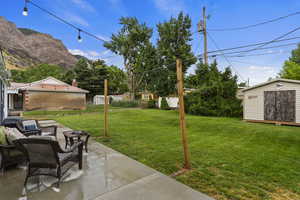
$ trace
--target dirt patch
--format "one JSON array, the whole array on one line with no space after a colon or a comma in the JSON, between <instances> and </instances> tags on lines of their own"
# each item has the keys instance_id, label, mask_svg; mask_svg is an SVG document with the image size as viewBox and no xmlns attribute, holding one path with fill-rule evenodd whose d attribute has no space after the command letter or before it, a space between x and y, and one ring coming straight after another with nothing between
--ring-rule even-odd
<instances>
[{"instance_id":1,"label":"dirt patch","mask_svg":"<svg viewBox=\"0 0 300 200\"><path fill-rule=\"evenodd\" d=\"M270 198L273 200L299 200L300 198L300 194L295 193L291 191L283 189L277 189L275 192L271 193L270 194Z\"/></svg>"}]
</instances>

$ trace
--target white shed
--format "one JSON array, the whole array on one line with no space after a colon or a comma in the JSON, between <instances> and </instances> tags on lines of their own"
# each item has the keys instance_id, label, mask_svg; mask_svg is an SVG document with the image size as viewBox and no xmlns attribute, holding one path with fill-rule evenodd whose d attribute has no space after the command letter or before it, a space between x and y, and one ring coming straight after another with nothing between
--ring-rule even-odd
<instances>
[{"instance_id":1,"label":"white shed","mask_svg":"<svg viewBox=\"0 0 300 200\"><path fill-rule=\"evenodd\" d=\"M243 90L244 95L243 112L243 116L244 120L251 121L285 124L300 125L300 81L296 80L284 79L275 79L270 81L247 88Z\"/></svg>"}]
</instances>

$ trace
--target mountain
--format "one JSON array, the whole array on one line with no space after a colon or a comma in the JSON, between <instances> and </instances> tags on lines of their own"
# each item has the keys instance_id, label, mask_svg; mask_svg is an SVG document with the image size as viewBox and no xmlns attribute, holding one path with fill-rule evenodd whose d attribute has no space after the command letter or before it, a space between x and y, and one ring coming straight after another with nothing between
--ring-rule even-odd
<instances>
[{"instance_id":1,"label":"mountain","mask_svg":"<svg viewBox=\"0 0 300 200\"><path fill-rule=\"evenodd\" d=\"M6 20L5 18L0 16L0 47L4 50L4 54L6 62L8 68L23 68L43 63L54 64L67 68L74 66L78 59L70 53L61 41L54 38L51 35L38 32L37 31L25 28L17 28L15 24Z\"/></svg>"}]
</instances>

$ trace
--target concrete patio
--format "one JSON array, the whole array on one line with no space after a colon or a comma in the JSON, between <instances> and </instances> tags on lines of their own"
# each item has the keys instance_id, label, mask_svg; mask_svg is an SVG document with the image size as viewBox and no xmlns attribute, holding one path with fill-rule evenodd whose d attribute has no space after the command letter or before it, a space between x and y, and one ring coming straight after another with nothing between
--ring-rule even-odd
<instances>
[{"instance_id":1,"label":"concrete patio","mask_svg":"<svg viewBox=\"0 0 300 200\"><path fill-rule=\"evenodd\" d=\"M38 191L29 192L27 196L28 200L180 200L184 199L193 200L211 200L213 199L180 183L175 180L128 157L90 139L89 146L89 154L84 154L83 172L75 179L62 183L60 187L60 192L56 192L49 187L43 187ZM21 197L22 189L26 170L17 168L8 170L0 178L0 199L11 200L16 200ZM62 145L64 144L62 132L69 129L58 124L54 121L42 121L41 124L52 125L58 125L58 138ZM78 174L77 165L71 169L71 174ZM36 185L35 180L31 180L31 185Z\"/></svg>"}]
</instances>

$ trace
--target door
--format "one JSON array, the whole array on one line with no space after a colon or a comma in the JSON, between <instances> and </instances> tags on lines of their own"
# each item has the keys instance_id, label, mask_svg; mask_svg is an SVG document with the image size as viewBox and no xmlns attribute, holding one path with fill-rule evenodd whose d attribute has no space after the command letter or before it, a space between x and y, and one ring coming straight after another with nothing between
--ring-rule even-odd
<instances>
[{"instance_id":1,"label":"door","mask_svg":"<svg viewBox=\"0 0 300 200\"><path fill-rule=\"evenodd\" d=\"M295 98L296 98L295 94L296 94L295 90L288 90L284 91L265 91L264 94L264 119L267 120L276 121L295 122Z\"/></svg>"}]
</instances>

